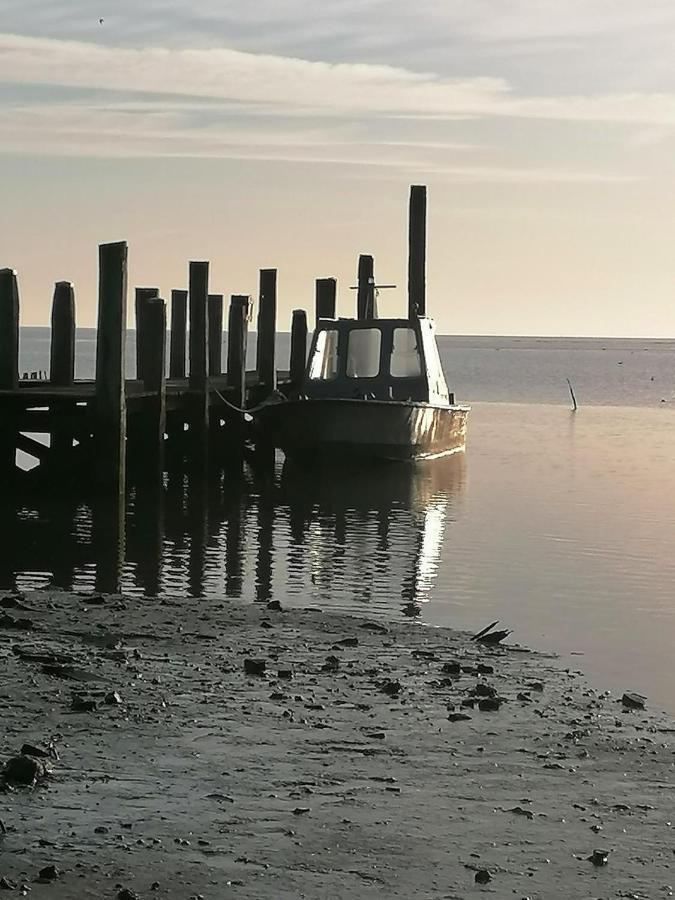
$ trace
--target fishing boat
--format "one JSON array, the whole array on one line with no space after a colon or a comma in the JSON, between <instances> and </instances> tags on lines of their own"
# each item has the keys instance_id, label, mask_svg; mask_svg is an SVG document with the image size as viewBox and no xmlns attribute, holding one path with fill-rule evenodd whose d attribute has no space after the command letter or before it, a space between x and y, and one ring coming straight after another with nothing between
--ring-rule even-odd
<instances>
[{"instance_id":1,"label":"fishing boat","mask_svg":"<svg viewBox=\"0 0 675 900\"><path fill-rule=\"evenodd\" d=\"M424 273L426 189L415 185L410 192L409 300L407 318L380 318L377 313L378 288L373 277L372 257L360 258L357 310L357 318L322 318L317 321L303 378L286 399L264 405L257 413L258 427L265 437L289 457L317 458L330 457L413 461L444 456L464 450L469 406L457 405L447 386L440 359L433 320L426 316Z\"/></svg>"}]
</instances>

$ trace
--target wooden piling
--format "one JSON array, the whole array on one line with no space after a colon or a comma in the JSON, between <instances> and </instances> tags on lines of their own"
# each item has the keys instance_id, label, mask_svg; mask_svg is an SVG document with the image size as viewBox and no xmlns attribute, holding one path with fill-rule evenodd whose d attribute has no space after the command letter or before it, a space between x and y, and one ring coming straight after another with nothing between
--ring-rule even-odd
<instances>
[{"instance_id":1,"label":"wooden piling","mask_svg":"<svg viewBox=\"0 0 675 900\"><path fill-rule=\"evenodd\" d=\"M171 321L169 375L172 378L184 378L186 374L186 337L188 292L184 290L171 290Z\"/></svg>"},{"instance_id":2,"label":"wooden piling","mask_svg":"<svg viewBox=\"0 0 675 900\"><path fill-rule=\"evenodd\" d=\"M125 373L126 317L127 309L127 262L128 252L126 242L99 245L99 288L95 399L96 418L95 435L94 477L105 492L120 501L116 507L124 514L126 423Z\"/></svg>"},{"instance_id":3,"label":"wooden piling","mask_svg":"<svg viewBox=\"0 0 675 900\"><path fill-rule=\"evenodd\" d=\"M19 316L19 296L16 272L10 268L0 269L0 390L11 390L18 389Z\"/></svg>"},{"instance_id":4,"label":"wooden piling","mask_svg":"<svg viewBox=\"0 0 675 900\"><path fill-rule=\"evenodd\" d=\"M293 387L299 386L303 378L306 364L307 346L307 318L305 310L295 309L292 314L291 333L290 356L290 380Z\"/></svg>"},{"instance_id":5,"label":"wooden piling","mask_svg":"<svg viewBox=\"0 0 675 900\"><path fill-rule=\"evenodd\" d=\"M136 287L135 292L136 345L136 379L146 381L146 361L150 352L147 322L147 301L159 297L159 289L152 287Z\"/></svg>"},{"instance_id":6,"label":"wooden piling","mask_svg":"<svg viewBox=\"0 0 675 900\"><path fill-rule=\"evenodd\" d=\"M62 386L72 385L74 380L75 350L75 302L73 284L63 281L56 283L53 298L51 318L50 380L53 385Z\"/></svg>"},{"instance_id":7,"label":"wooden piling","mask_svg":"<svg viewBox=\"0 0 675 900\"><path fill-rule=\"evenodd\" d=\"M209 376L215 377L222 375L222 351L223 329L223 294L208 294L208 366Z\"/></svg>"},{"instance_id":8,"label":"wooden piling","mask_svg":"<svg viewBox=\"0 0 675 900\"><path fill-rule=\"evenodd\" d=\"M248 327L248 316L250 297L241 295L232 295L230 304L228 320L227 373L228 386L233 389L232 404L239 408L244 408L246 397L246 362Z\"/></svg>"},{"instance_id":9,"label":"wooden piling","mask_svg":"<svg viewBox=\"0 0 675 900\"><path fill-rule=\"evenodd\" d=\"M336 302L337 282L335 278L322 278L316 280L315 301L315 317L317 322L321 319L334 319L336 316Z\"/></svg>"},{"instance_id":10,"label":"wooden piling","mask_svg":"<svg viewBox=\"0 0 675 900\"><path fill-rule=\"evenodd\" d=\"M144 417L147 423L149 457L156 457L161 469L162 455L166 426L166 304L162 298L154 297L146 301L145 316L148 342L144 366L146 390L151 391L154 396Z\"/></svg>"},{"instance_id":11,"label":"wooden piling","mask_svg":"<svg viewBox=\"0 0 675 900\"><path fill-rule=\"evenodd\" d=\"M369 319L376 317L375 300L374 271L374 261L371 255L359 255L358 272L357 313L357 319Z\"/></svg>"},{"instance_id":12,"label":"wooden piling","mask_svg":"<svg viewBox=\"0 0 675 900\"><path fill-rule=\"evenodd\" d=\"M194 261L189 263L189 319L190 323L189 344L189 386L191 397L189 416L190 431L197 446L205 447L209 420L208 385L208 322L207 315L208 293L209 263L205 261Z\"/></svg>"},{"instance_id":13,"label":"wooden piling","mask_svg":"<svg viewBox=\"0 0 675 900\"><path fill-rule=\"evenodd\" d=\"M408 317L413 318L426 315L426 217L427 199L426 186L412 185L410 191L409 214L409 249L408 272Z\"/></svg>"},{"instance_id":14,"label":"wooden piling","mask_svg":"<svg viewBox=\"0 0 675 900\"><path fill-rule=\"evenodd\" d=\"M276 389L275 344L277 301L277 269L261 269L260 274L260 294L257 323L257 349L256 364L259 382L270 392Z\"/></svg>"}]
</instances>

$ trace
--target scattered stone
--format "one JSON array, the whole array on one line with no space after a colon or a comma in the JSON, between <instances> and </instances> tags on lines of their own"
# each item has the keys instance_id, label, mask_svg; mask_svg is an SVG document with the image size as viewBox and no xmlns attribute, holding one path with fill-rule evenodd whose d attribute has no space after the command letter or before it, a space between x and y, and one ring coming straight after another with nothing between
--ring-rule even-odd
<instances>
[{"instance_id":1,"label":"scattered stone","mask_svg":"<svg viewBox=\"0 0 675 900\"><path fill-rule=\"evenodd\" d=\"M278 678L287 680L292 679L293 675L292 670L284 669L286 670L279 670L277 674Z\"/></svg>"},{"instance_id":2,"label":"scattered stone","mask_svg":"<svg viewBox=\"0 0 675 900\"><path fill-rule=\"evenodd\" d=\"M31 619L26 617L22 618L16 618L8 614L2 614L0 617L0 628L19 630L32 630L34 625Z\"/></svg>"},{"instance_id":3,"label":"scattered stone","mask_svg":"<svg viewBox=\"0 0 675 900\"><path fill-rule=\"evenodd\" d=\"M71 702L71 710L77 712L92 712L97 710L97 702L93 699L87 699L76 695Z\"/></svg>"},{"instance_id":4,"label":"scattered stone","mask_svg":"<svg viewBox=\"0 0 675 900\"><path fill-rule=\"evenodd\" d=\"M347 638L341 639L335 642L335 645L339 646L348 647L357 647L359 642L357 637L349 637Z\"/></svg>"},{"instance_id":5,"label":"scattered stone","mask_svg":"<svg viewBox=\"0 0 675 900\"><path fill-rule=\"evenodd\" d=\"M30 786L34 785L39 781L45 778L49 773L46 763L40 759L29 755L22 754L12 758L6 762L2 772L2 778L6 783Z\"/></svg>"},{"instance_id":6,"label":"scattered stone","mask_svg":"<svg viewBox=\"0 0 675 900\"><path fill-rule=\"evenodd\" d=\"M108 705L121 705L123 701L121 696L118 691L113 691L106 694L104 698L104 702Z\"/></svg>"},{"instance_id":7,"label":"scattered stone","mask_svg":"<svg viewBox=\"0 0 675 900\"><path fill-rule=\"evenodd\" d=\"M444 673L457 675L461 674L461 666L459 662L453 662L445 663L442 667L441 671Z\"/></svg>"},{"instance_id":8,"label":"scattered stone","mask_svg":"<svg viewBox=\"0 0 675 900\"><path fill-rule=\"evenodd\" d=\"M381 690L385 693L390 696L398 696L402 689L402 686L399 680L393 681L389 680L384 682L381 686Z\"/></svg>"},{"instance_id":9,"label":"scattered stone","mask_svg":"<svg viewBox=\"0 0 675 900\"><path fill-rule=\"evenodd\" d=\"M267 603L266 609L272 611L283 611L283 609L280 600L272 600Z\"/></svg>"},{"instance_id":10,"label":"scattered stone","mask_svg":"<svg viewBox=\"0 0 675 900\"><path fill-rule=\"evenodd\" d=\"M485 884L489 883L492 879L491 873L486 869L481 869L476 872L475 877L475 882L478 884Z\"/></svg>"},{"instance_id":11,"label":"scattered stone","mask_svg":"<svg viewBox=\"0 0 675 900\"><path fill-rule=\"evenodd\" d=\"M478 707L480 711L498 711L500 708L502 702L500 698L494 697L486 697L488 698L481 699L478 703Z\"/></svg>"},{"instance_id":12,"label":"scattered stone","mask_svg":"<svg viewBox=\"0 0 675 900\"><path fill-rule=\"evenodd\" d=\"M44 749L35 745L32 745L28 743L24 743L21 748L20 752L22 755L31 756L39 759L54 758L55 752L53 748L48 749Z\"/></svg>"},{"instance_id":13,"label":"scattered stone","mask_svg":"<svg viewBox=\"0 0 675 900\"><path fill-rule=\"evenodd\" d=\"M117 900L140 900L139 895L134 891L128 888L122 888L117 895Z\"/></svg>"},{"instance_id":14,"label":"scattered stone","mask_svg":"<svg viewBox=\"0 0 675 900\"><path fill-rule=\"evenodd\" d=\"M96 834L105 834L109 833L109 828L105 826L97 826L94 830L95 835Z\"/></svg>"},{"instance_id":15,"label":"scattered stone","mask_svg":"<svg viewBox=\"0 0 675 900\"><path fill-rule=\"evenodd\" d=\"M61 874L60 870L56 866L52 864L42 868L39 872L39 880L44 881L53 881L59 878Z\"/></svg>"},{"instance_id":16,"label":"scattered stone","mask_svg":"<svg viewBox=\"0 0 675 900\"><path fill-rule=\"evenodd\" d=\"M462 713L450 713L448 716L448 720L452 722L456 722L468 720L471 720L472 716Z\"/></svg>"},{"instance_id":17,"label":"scattered stone","mask_svg":"<svg viewBox=\"0 0 675 900\"><path fill-rule=\"evenodd\" d=\"M323 666L322 665L322 670L326 672L337 672L340 667L340 661L338 657L332 655L327 657L325 662Z\"/></svg>"},{"instance_id":18,"label":"scattered stone","mask_svg":"<svg viewBox=\"0 0 675 900\"><path fill-rule=\"evenodd\" d=\"M266 666L266 661L248 658L244 660L244 670L247 675L262 676L265 674Z\"/></svg>"},{"instance_id":19,"label":"scattered stone","mask_svg":"<svg viewBox=\"0 0 675 900\"><path fill-rule=\"evenodd\" d=\"M523 816L531 820L534 818L534 813L519 806L517 806L507 810L507 811L512 813L516 815Z\"/></svg>"},{"instance_id":20,"label":"scattered stone","mask_svg":"<svg viewBox=\"0 0 675 900\"><path fill-rule=\"evenodd\" d=\"M367 622L360 625L359 627L365 630L381 634L387 634L388 630L385 626L375 623Z\"/></svg>"},{"instance_id":21,"label":"scattered stone","mask_svg":"<svg viewBox=\"0 0 675 900\"><path fill-rule=\"evenodd\" d=\"M475 696L492 698L496 697L497 692L495 688L491 686L484 683L477 683L475 687L471 689L470 693Z\"/></svg>"},{"instance_id":22,"label":"scattered stone","mask_svg":"<svg viewBox=\"0 0 675 900\"><path fill-rule=\"evenodd\" d=\"M592 862L593 866L600 867L608 865L609 851L596 849L587 859Z\"/></svg>"},{"instance_id":23,"label":"scattered stone","mask_svg":"<svg viewBox=\"0 0 675 900\"><path fill-rule=\"evenodd\" d=\"M479 663L476 667L477 672L480 674L494 674L494 667L490 665L482 663Z\"/></svg>"},{"instance_id":24,"label":"scattered stone","mask_svg":"<svg viewBox=\"0 0 675 900\"><path fill-rule=\"evenodd\" d=\"M16 890L17 884L9 879L5 877L0 877L0 890L7 890L11 891Z\"/></svg>"},{"instance_id":25,"label":"scattered stone","mask_svg":"<svg viewBox=\"0 0 675 900\"><path fill-rule=\"evenodd\" d=\"M308 807L296 807L293 811L293 815L298 816L300 816L306 814L310 812L310 808Z\"/></svg>"},{"instance_id":26,"label":"scattered stone","mask_svg":"<svg viewBox=\"0 0 675 900\"><path fill-rule=\"evenodd\" d=\"M646 700L647 698L642 695L632 692L625 692L621 699L623 706L629 709L645 709Z\"/></svg>"},{"instance_id":27,"label":"scattered stone","mask_svg":"<svg viewBox=\"0 0 675 900\"><path fill-rule=\"evenodd\" d=\"M22 603L20 599L16 596L6 595L0 599L0 608L10 609L29 610L28 606Z\"/></svg>"}]
</instances>

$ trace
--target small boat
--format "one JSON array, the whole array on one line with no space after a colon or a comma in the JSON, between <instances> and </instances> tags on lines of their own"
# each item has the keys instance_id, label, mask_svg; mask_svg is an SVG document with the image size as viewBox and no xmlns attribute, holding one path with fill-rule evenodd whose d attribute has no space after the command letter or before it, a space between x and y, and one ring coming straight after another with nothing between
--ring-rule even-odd
<instances>
[{"instance_id":1,"label":"small boat","mask_svg":"<svg viewBox=\"0 0 675 900\"><path fill-rule=\"evenodd\" d=\"M257 425L263 436L290 457L315 458L325 457L394 460L413 460L440 457L464 450L469 407L455 404L454 395L448 391L439 355L433 320L425 315L424 282L424 261L419 259L424 250L424 217L414 214L420 188L411 189L411 220L423 234L420 241L411 234L411 269L423 276L410 279L409 318L380 318L377 314L377 290L372 275L360 283L359 315L356 319L330 318L318 319L302 381L286 399L264 405L256 414ZM427 193L423 194L425 213Z\"/></svg>"}]
</instances>

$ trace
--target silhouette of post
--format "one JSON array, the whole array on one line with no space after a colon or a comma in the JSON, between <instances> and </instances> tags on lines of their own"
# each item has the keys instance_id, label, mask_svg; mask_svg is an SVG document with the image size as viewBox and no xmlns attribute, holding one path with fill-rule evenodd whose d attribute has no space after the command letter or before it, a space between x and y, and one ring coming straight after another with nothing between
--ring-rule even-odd
<instances>
[{"instance_id":1,"label":"silhouette of post","mask_svg":"<svg viewBox=\"0 0 675 900\"><path fill-rule=\"evenodd\" d=\"M409 249L408 272L408 317L413 318L426 315L426 219L427 199L426 186L413 185L410 190L409 213Z\"/></svg>"},{"instance_id":2,"label":"silhouette of post","mask_svg":"<svg viewBox=\"0 0 675 900\"><path fill-rule=\"evenodd\" d=\"M315 289L315 317L317 324L320 319L334 319L336 315L337 282L335 278L322 278L316 280Z\"/></svg>"},{"instance_id":3,"label":"silhouette of post","mask_svg":"<svg viewBox=\"0 0 675 900\"><path fill-rule=\"evenodd\" d=\"M135 292L136 343L136 379L146 381L146 364L150 350L150 336L148 332L147 317L148 301L159 296L159 289L152 287L136 287Z\"/></svg>"},{"instance_id":4,"label":"silhouette of post","mask_svg":"<svg viewBox=\"0 0 675 900\"><path fill-rule=\"evenodd\" d=\"M276 389L275 346L276 317L277 307L277 269L262 269L260 273L260 295L257 324L257 335L256 364L259 383L265 386L267 394Z\"/></svg>"},{"instance_id":5,"label":"silhouette of post","mask_svg":"<svg viewBox=\"0 0 675 900\"><path fill-rule=\"evenodd\" d=\"M222 375L222 348L223 326L223 294L208 294L208 364L209 376L216 377Z\"/></svg>"},{"instance_id":6,"label":"silhouette of post","mask_svg":"<svg viewBox=\"0 0 675 900\"><path fill-rule=\"evenodd\" d=\"M363 254L359 256L358 271L357 308L357 319L370 319L376 317L375 302L374 267L374 261L372 256Z\"/></svg>"},{"instance_id":7,"label":"silhouette of post","mask_svg":"<svg viewBox=\"0 0 675 900\"><path fill-rule=\"evenodd\" d=\"M300 385L303 379L306 364L307 346L307 318L305 310L294 310L292 314L290 351L290 381L294 387Z\"/></svg>"}]
</instances>

